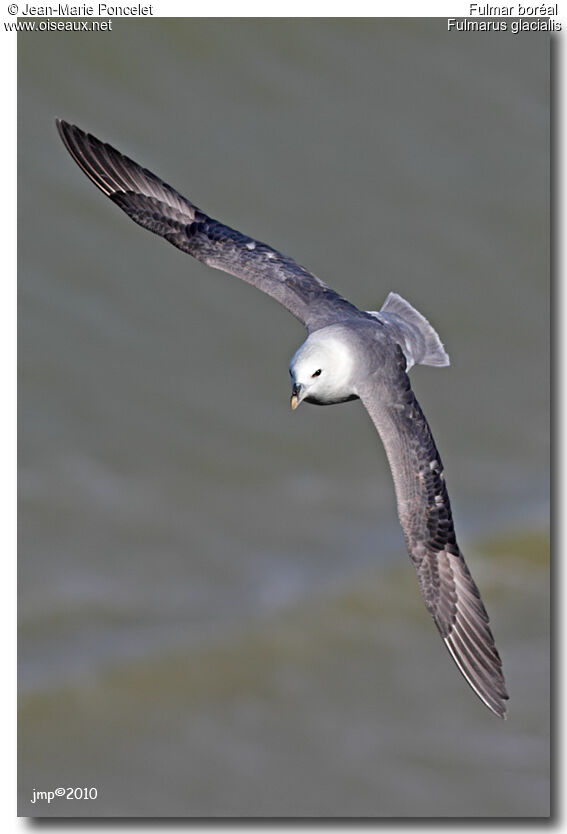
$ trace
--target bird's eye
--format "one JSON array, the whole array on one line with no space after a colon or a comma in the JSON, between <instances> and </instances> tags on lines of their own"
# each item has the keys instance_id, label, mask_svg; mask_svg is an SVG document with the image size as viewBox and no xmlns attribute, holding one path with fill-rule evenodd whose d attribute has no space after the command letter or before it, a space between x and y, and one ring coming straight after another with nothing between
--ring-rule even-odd
<instances>
[{"instance_id":1,"label":"bird's eye","mask_svg":"<svg viewBox=\"0 0 567 834\"><path fill-rule=\"evenodd\" d=\"M323 370L319 369L312 374L312 378L318 377L321 373L322 371Z\"/></svg>"}]
</instances>

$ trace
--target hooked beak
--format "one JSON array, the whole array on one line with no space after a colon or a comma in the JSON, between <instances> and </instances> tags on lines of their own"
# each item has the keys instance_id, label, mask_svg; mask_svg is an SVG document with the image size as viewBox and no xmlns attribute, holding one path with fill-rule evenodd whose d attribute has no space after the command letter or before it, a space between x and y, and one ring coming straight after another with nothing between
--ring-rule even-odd
<instances>
[{"instance_id":1,"label":"hooked beak","mask_svg":"<svg viewBox=\"0 0 567 834\"><path fill-rule=\"evenodd\" d=\"M292 389L292 394L290 402L291 408L293 410L295 410L301 402L303 398L302 392L303 386L300 384L294 383Z\"/></svg>"}]
</instances>

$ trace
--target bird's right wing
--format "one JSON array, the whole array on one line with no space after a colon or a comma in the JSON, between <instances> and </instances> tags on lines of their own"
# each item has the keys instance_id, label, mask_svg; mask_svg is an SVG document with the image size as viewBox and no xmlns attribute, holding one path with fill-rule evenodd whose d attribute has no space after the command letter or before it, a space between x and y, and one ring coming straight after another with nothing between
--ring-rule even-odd
<instances>
[{"instance_id":1,"label":"bird's right wing","mask_svg":"<svg viewBox=\"0 0 567 834\"><path fill-rule=\"evenodd\" d=\"M359 394L384 444L394 480L399 516L408 552L417 572L419 587L426 606L456 664L474 691L490 709L500 717L505 717L507 695L501 662L489 625L489 619L478 590L456 541L450 503L445 482L442 463L428 424L410 386L400 348L394 383L369 382Z\"/></svg>"},{"instance_id":2,"label":"bird's right wing","mask_svg":"<svg viewBox=\"0 0 567 834\"><path fill-rule=\"evenodd\" d=\"M174 189L148 170L143 168L108 144L64 121L56 120L58 131L68 151L79 166L95 185L138 224L166 239L175 246L206 264L241 278L277 300L311 330L321 326L328 320L333 321L341 310L359 313L356 308L302 266L269 246L244 235L207 216Z\"/></svg>"}]
</instances>

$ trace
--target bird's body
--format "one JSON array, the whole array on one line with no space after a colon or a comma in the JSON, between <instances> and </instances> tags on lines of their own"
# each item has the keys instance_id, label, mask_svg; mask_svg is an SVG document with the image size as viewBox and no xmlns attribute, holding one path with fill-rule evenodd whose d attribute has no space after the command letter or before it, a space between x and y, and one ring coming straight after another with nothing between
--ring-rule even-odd
<instances>
[{"instance_id":1,"label":"bird's body","mask_svg":"<svg viewBox=\"0 0 567 834\"><path fill-rule=\"evenodd\" d=\"M208 217L163 181L110 146L74 126L57 121L60 136L71 155L95 185L135 221L205 263L241 278L279 301L307 327L308 337L290 360L293 409L303 401L324 406L360 398L382 439L393 475L400 521L409 555L416 570L421 595L451 655L473 690L494 713L505 718L507 694L500 661L478 589L457 545L442 463L425 417L413 393L407 372L414 364L449 365L449 359L433 326L397 293L390 293L380 312L360 310L291 258Z\"/></svg>"}]
</instances>

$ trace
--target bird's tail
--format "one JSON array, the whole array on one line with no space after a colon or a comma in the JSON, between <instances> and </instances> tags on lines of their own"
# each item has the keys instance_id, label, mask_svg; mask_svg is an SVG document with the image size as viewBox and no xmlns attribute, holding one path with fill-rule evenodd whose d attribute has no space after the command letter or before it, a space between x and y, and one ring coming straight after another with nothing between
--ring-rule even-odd
<instances>
[{"instance_id":1,"label":"bird's tail","mask_svg":"<svg viewBox=\"0 0 567 834\"><path fill-rule=\"evenodd\" d=\"M395 334L406 357L408 370L413 364L421 364L435 366L446 366L450 364L450 360L437 333L428 320L403 298L396 293L390 292L379 313L371 313L391 327Z\"/></svg>"}]
</instances>

